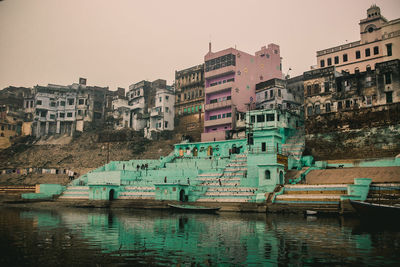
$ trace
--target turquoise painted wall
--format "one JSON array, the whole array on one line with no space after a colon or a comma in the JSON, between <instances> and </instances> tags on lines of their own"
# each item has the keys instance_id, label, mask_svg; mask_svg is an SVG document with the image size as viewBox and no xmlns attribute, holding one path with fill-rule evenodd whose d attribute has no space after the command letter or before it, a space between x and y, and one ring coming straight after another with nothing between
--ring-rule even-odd
<instances>
[{"instance_id":1,"label":"turquoise painted wall","mask_svg":"<svg viewBox=\"0 0 400 267\"><path fill-rule=\"evenodd\" d=\"M155 185L156 189L156 200L169 200L180 201L180 193L182 189L186 196L190 195L189 194L189 186L180 184L157 184Z\"/></svg>"}]
</instances>

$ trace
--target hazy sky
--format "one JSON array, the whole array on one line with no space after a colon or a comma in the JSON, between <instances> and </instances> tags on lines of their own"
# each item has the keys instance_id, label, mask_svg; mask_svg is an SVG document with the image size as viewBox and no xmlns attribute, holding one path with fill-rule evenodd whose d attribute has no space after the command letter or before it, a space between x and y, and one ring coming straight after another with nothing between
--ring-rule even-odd
<instances>
[{"instance_id":1,"label":"hazy sky","mask_svg":"<svg viewBox=\"0 0 400 267\"><path fill-rule=\"evenodd\" d=\"M290 76L300 74L316 64L316 51L359 39L359 20L366 17L366 11L372 4L376 4L381 8L381 12L389 21L400 17L400 0L394 0L336 0L328 1L316 0L294 1L280 0L276 1L262 0L203 0L199 1L183 0L63 0L0 0L0 89L10 85L31 87L37 84L44 85L51 83L67 85L77 82L79 77L88 78L88 85L109 86L112 91L121 86L127 89L130 84L146 79L151 81L159 78L166 79L170 85L174 79L175 71L201 64L208 49L208 41L212 41L212 50L216 51L235 46L239 49L252 54L263 46L272 43L280 44L284 73L291 67Z\"/></svg>"}]
</instances>

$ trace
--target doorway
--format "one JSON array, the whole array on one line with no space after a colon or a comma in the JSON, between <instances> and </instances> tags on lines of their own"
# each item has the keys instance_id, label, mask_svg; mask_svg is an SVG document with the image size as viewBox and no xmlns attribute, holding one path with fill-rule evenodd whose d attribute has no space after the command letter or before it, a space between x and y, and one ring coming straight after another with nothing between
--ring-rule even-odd
<instances>
[{"instance_id":1,"label":"doorway","mask_svg":"<svg viewBox=\"0 0 400 267\"><path fill-rule=\"evenodd\" d=\"M184 202L186 199L185 192L182 188L182 190L180 190L179 197L179 201Z\"/></svg>"},{"instance_id":2,"label":"doorway","mask_svg":"<svg viewBox=\"0 0 400 267\"><path fill-rule=\"evenodd\" d=\"M114 196L115 190L113 189L112 188L109 192L109 199L110 201L114 200Z\"/></svg>"},{"instance_id":3,"label":"doorway","mask_svg":"<svg viewBox=\"0 0 400 267\"><path fill-rule=\"evenodd\" d=\"M280 171L279 178L279 182L282 186L284 183L284 176L282 171Z\"/></svg>"}]
</instances>

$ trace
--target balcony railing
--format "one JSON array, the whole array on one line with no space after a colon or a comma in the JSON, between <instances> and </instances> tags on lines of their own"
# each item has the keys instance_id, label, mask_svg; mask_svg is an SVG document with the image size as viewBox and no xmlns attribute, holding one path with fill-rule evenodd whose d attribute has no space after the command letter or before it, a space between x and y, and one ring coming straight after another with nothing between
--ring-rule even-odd
<instances>
[{"instance_id":1,"label":"balcony railing","mask_svg":"<svg viewBox=\"0 0 400 267\"><path fill-rule=\"evenodd\" d=\"M204 75L206 79L216 77L221 76L226 74L235 73L235 71L236 67L231 65L229 66L228 66L214 70L206 72L205 73Z\"/></svg>"},{"instance_id":2,"label":"balcony railing","mask_svg":"<svg viewBox=\"0 0 400 267\"><path fill-rule=\"evenodd\" d=\"M232 123L232 117L226 117L228 118L224 118L213 120L205 120L204 122L204 126L206 127L213 126L217 125L228 124Z\"/></svg>"},{"instance_id":3,"label":"balcony railing","mask_svg":"<svg viewBox=\"0 0 400 267\"><path fill-rule=\"evenodd\" d=\"M221 84L205 88L205 93L208 94L217 92L227 90L232 88L234 84L234 82L226 82Z\"/></svg>"},{"instance_id":4,"label":"balcony railing","mask_svg":"<svg viewBox=\"0 0 400 267\"><path fill-rule=\"evenodd\" d=\"M205 105L205 110L212 110L221 108L229 106L231 106L232 102L231 100L227 100L225 101L224 101L208 104Z\"/></svg>"},{"instance_id":5,"label":"balcony railing","mask_svg":"<svg viewBox=\"0 0 400 267\"><path fill-rule=\"evenodd\" d=\"M158 110L152 110L150 114L151 118L152 117L162 116L163 115L162 111Z\"/></svg>"}]
</instances>

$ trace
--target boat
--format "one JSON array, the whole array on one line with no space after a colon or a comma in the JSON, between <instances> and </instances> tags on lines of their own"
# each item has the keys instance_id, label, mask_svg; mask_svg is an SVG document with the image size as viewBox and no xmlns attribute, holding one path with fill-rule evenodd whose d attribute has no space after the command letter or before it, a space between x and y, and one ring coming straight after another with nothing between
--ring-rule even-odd
<instances>
[{"instance_id":1,"label":"boat","mask_svg":"<svg viewBox=\"0 0 400 267\"><path fill-rule=\"evenodd\" d=\"M222 207L207 207L201 206L187 205L169 204L167 205L172 209L187 212L194 212L209 213L213 213L218 211Z\"/></svg>"},{"instance_id":2,"label":"boat","mask_svg":"<svg viewBox=\"0 0 400 267\"><path fill-rule=\"evenodd\" d=\"M360 216L367 216L373 218L373 216L397 217L400 218L400 206L396 205L390 205L375 203L370 203L362 201L360 201L350 200L350 203ZM381 218L379 217L374 217L377 218Z\"/></svg>"}]
</instances>

